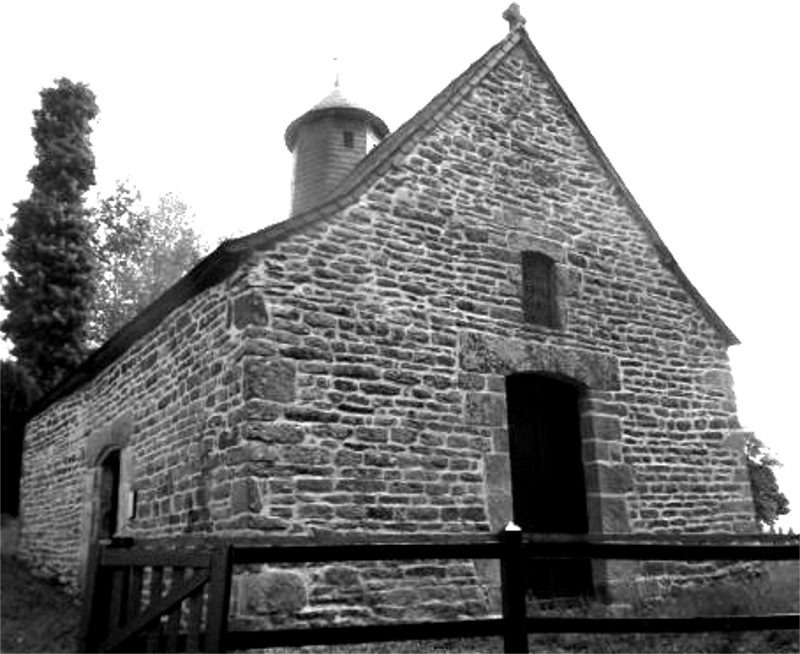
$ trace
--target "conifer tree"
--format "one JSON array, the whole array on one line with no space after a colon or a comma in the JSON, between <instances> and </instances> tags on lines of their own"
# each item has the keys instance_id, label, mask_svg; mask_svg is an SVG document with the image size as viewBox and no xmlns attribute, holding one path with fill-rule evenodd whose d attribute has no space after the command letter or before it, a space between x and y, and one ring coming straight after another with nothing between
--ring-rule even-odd
<instances>
[{"instance_id":1,"label":"conifer tree","mask_svg":"<svg viewBox=\"0 0 800 654\"><path fill-rule=\"evenodd\" d=\"M95 163L89 138L91 131L90 123L98 112L94 94L86 85L63 78L41 91L41 107L35 111L33 132L37 162L27 176L33 187L29 198L16 204L6 256L10 266L1 299L9 313L0 327L13 344L12 353L42 391L47 391L59 383L67 373L79 364L85 354L85 331L92 293L92 256L89 242L90 232L83 204L83 195L94 182Z\"/></svg>"}]
</instances>

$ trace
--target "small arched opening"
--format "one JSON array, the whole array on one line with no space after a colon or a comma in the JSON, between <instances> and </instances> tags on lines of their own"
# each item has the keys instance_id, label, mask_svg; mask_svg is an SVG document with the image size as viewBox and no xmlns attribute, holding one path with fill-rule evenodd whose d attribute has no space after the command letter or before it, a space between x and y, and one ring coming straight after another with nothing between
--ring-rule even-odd
<instances>
[{"instance_id":1,"label":"small arched opening","mask_svg":"<svg viewBox=\"0 0 800 654\"><path fill-rule=\"evenodd\" d=\"M116 534L119 526L118 521L120 493L121 469L121 453L119 449L113 449L105 454L100 463L100 475L98 487L98 496L97 529L96 534L98 539L110 539Z\"/></svg>"}]
</instances>

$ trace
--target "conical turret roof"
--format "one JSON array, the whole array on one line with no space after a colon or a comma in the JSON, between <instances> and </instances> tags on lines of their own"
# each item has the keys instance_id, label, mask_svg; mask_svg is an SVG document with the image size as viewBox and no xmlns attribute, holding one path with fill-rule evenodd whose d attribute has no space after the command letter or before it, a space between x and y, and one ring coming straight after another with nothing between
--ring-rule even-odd
<instances>
[{"instance_id":1,"label":"conical turret roof","mask_svg":"<svg viewBox=\"0 0 800 654\"><path fill-rule=\"evenodd\" d=\"M389 132L388 126L379 117L347 98L342 92L338 82L332 92L291 123L285 131L285 141L288 148L293 151L298 129L302 124L328 116L337 116L361 119L365 120L380 138L384 138Z\"/></svg>"}]
</instances>

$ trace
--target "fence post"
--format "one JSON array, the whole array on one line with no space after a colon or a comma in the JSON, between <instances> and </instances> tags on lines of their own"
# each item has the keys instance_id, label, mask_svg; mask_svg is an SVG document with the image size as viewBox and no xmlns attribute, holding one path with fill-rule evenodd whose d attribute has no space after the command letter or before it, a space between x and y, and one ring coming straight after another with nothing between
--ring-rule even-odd
<instances>
[{"instance_id":1,"label":"fence post","mask_svg":"<svg viewBox=\"0 0 800 654\"><path fill-rule=\"evenodd\" d=\"M226 541L216 546L212 554L210 564L210 577L208 587L207 623L204 646L204 652L226 652L227 623L230 604L230 599L232 576L232 545Z\"/></svg>"},{"instance_id":2,"label":"fence post","mask_svg":"<svg viewBox=\"0 0 800 654\"><path fill-rule=\"evenodd\" d=\"M500 535L503 546L503 554L501 560L501 570L504 652L528 652L528 637L526 623L526 580L522 542L522 531L517 525L510 521Z\"/></svg>"}]
</instances>

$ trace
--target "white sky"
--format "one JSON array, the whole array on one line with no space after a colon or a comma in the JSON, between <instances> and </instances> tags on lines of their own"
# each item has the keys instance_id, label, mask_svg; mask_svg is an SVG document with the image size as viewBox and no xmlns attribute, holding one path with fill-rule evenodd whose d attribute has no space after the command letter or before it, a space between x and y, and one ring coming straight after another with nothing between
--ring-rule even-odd
<instances>
[{"instance_id":1,"label":"white sky","mask_svg":"<svg viewBox=\"0 0 800 654\"><path fill-rule=\"evenodd\" d=\"M287 124L332 90L337 55L344 93L397 128L508 31L501 15L509 0L308 0L289 2L258 0L192 1L21 1L0 3L0 219L5 227L14 202L28 196L26 173L34 162L30 129L40 90L62 75L91 85L101 110L93 136L99 189L112 190L115 180L129 177L151 200L168 191L176 192L197 212L198 230L213 239L247 233L288 217L291 158L282 141ZM741 421L772 448L784 465L778 480L796 510L782 524L800 528L800 423L794 414L800 358L797 343L796 236L800 100L798 84L800 5L796 0L650 0L522 0L530 36L600 144L690 279L744 343L731 349Z\"/></svg>"}]
</instances>

